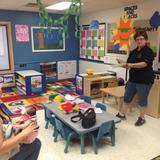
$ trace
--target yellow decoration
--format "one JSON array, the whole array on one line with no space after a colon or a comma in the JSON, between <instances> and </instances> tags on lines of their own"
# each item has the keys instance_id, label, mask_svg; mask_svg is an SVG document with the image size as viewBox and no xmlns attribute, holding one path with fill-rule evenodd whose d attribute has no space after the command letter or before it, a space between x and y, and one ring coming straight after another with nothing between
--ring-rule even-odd
<instances>
[{"instance_id":1,"label":"yellow decoration","mask_svg":"<svg viewBox=\"0 0 160 160\"><path fill-rule=\"evenodd\" d=\"M93 69L91 68L87 68L86 71L88 75L93 75Z\"/></svg>"}]
</instances>

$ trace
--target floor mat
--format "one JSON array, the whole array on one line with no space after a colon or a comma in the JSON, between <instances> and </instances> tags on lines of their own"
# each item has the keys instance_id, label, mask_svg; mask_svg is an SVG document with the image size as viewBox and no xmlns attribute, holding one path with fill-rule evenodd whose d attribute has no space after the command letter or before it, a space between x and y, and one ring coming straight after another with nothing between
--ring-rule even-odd
<instances>
[{"instance_id":1,"label":"floor mat","mask_svg":"<svg viewBox=\"0 0 160 160\"><path fill-rule=\"evenodd\" d=\"M75 86L72 82L68 81L63 81L59 82L47 83L47 92L42 94L38 94L26 95L19 94L18 89L14 87L10 88L3 88L3 92L0 97L0 105L8 114L13 115L17 107L26 107L32 105L38 110L44 109L43 108L43 107L40 103L48 99L49 95L57 93L55 94L58 94L59 93L64 95L65 94L77 95L75 91Z\"/></svg>"}]
</instances>

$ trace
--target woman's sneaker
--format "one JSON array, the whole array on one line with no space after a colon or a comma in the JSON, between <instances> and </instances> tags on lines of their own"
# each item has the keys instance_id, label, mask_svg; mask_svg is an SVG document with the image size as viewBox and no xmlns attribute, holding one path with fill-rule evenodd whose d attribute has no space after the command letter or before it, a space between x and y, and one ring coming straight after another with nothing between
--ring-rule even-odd
<instances>
[{"instance_id":1,"label":"woman's sneaker","mask_svg":"<svg viewBox=\"0 0 160 160\"><path fill-rule=\"evenodd\" d=\"M119 113L115 116L121 119L122 120L126 120L126 116L124 115L122 115Z\"/></svg>"},{"instance_id":2,"label":"woman's sneaker","mask_svg":"<svg viewBox=\"0 0 160 160\"><path fill-rule=\"evenodd\" d=\"M146 122L145 119L144 119L140 117L139 117L137 121L135 122L135 126L141 126Z\"/></svg>"}]
</instances>

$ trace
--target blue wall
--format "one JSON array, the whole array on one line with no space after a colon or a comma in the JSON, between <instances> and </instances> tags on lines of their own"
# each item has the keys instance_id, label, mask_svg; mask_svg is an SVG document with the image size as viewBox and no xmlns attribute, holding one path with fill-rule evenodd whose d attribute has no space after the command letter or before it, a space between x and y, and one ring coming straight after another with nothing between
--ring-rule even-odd
<instances>
[{"instance_id":1,"label":"blue wall","mask_svg":"<svg viewBox=\"0 0 160 160\"><path fill-rule=\"evenodd\" d=\"M79 58L79 41L75 36L75 23L74 16L70 16L68 23L68 26L69 38L65 40L65 51L51 52L46 52L34 53L32 52L31 41L31 26L38 26L39 22L39 17L38 13L30 12L12 11L8 11L0 10L0 21L9 21L12 23L12 27L13 47L14 56L15 70L33 69L38 70L39 70L39 62L57 61L66 60L78 60ZM29 31L30 41L28 42L16 42L15 31L15 24L24 24L29 26ZM53 18L57 18L61 16L59 15L52 15ZM20 64L22 64L27 64L24 66Z\"/></svg>"}]
</instances>

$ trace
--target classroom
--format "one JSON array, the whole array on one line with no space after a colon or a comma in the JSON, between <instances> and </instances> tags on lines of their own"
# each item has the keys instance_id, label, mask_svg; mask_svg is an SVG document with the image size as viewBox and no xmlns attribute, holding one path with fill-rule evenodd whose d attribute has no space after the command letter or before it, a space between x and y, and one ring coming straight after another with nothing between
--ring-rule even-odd
<instances>
[{"instance_id":1,"label":"classroom","mask_svg":"<svg viewBox=\"0 0 160 160\"><path fill-rule=\"evenodd\" d=\"M0 0L0 160L78 160L82 159L89 160L160 160L160 147L159 143L160 135L160 36L160 0L114 0L110 1L102 0L97 1L89 0Z\"/></svg>"}]
</instances>

